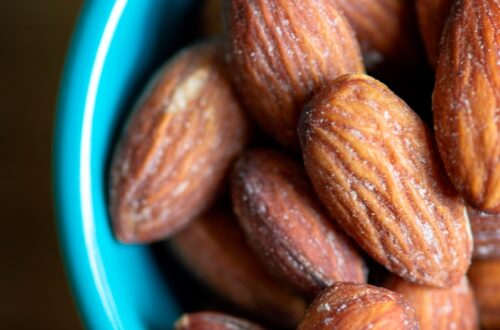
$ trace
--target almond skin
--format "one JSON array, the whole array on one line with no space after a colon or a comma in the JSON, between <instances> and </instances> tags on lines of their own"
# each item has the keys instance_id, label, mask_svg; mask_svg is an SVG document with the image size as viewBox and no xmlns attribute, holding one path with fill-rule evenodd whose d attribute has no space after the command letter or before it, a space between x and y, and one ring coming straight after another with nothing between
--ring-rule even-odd
<instances>
[{"instance_id":1,"label":"almond skin","mask_svg":"<svg viewBox=\"0 0 500 330\"><path fill-rule=\"evenodd\" d=\"M269 275L257 257L245 243L244 237L234 216L229 211L216 210L197 218L169 241L170 246L190 271L215 292L240 307L275 323L287 326L295 326L304 314L306 307L305 301Z\"/></svg>"},{"instance_id":2,"label":"almond skin","mask_svg":"<svg viewBox=\"0 0 500 330\"><path fill-rule=\"evenodd\" d=\"M320 330L324 329L349 330L367 329L378 330L417 330L418 326L414 312L401 295L383 288L376 287L368 284L337 283L324 291L313 301L304 318L298 326L298 330Z\"/></svg>"},{"instance_id":3,"label":"almond skin","mask_svg":"<svg viewBox=\"0 0 500 330\"><path fill-rule=\"evenodd\" d=\"M227 60L236 87L247 109L267 132L284 145L298 148L297 123L304 104L313 94L326 83L345 73L364 71L359 46L350 25L331 0L234 0L225 2L224 13L227 31Z\"/></svg>"},{"instance_id":4,"label":"almond skin","mask_svg":"<svg viewBox=\"0 0 500 330\"><path fill-rule=\"evenodd\" d=\"M455 0L415 0L416 5L418 21L422 38L425 46L429 62L434 69L436 68L439 55L439 47L441 36L448 16Z\"/></svg>"},{"instance_id":5,"label":"almond skin","mask_svg":"<svg viewBox=\"0 0 500 330\"><path fill-rule=\"evenodd\" d=\"M198 312L194 313L184 314L175 324L174 329L177 330L263 330L265 329L246 320L216 312Z\"/></svg>"},{"instance_id":6,"label":"almond skin","mask_svg":"<svg viewBox=\"0 0 500 330\"><path fill-rule=\"evenodd\" d=\"M348 20L355 33L360 44L365 66L369 71L393 68L414 64L417 60L418 53L415 46L418 34L414 27L414 15L413 8L410 2L405 0L333 0Z\"/></svg>"},{"instance_id":7,"label":"almond skin","mask_svg":"<svg viewBox=\"0 0 500 330\"><path fill-rule=\"evenodd\" d=\"M421 330L433 330L437 329L444 330L469 330L478 329L478 321L476 308L474 298L474 294L465 276L458 285L446 289L442 289L423 286L410 283L396 276L392 276L384 286L389 289L402 295L414 310Z\"/></svg>"},{"instance_id":8,"label":"almond skin","mask_svg":"<svg viewBox=\"0 0 500 330\"><path fill-rule=\"evenodd\" d=\"M183 51L167 63L152 83L152 87L146 90L133 114L114 155L111 168L110 197L110 210L114 231L119 240L126 243L143 243L155 241L171 235L211 204L232 161L243 148L247 135L247 126L239 105L223 71L220 45L211 43L193 46Z\"/></svg>"},{"instance_id":9,"label":"almond skin","mask_svg":"<svg viewBox=\"0 0 500 330\"><path fill-rule=\"evenodd\" d=\"M473 252L473 257L479 259L500 258L500 214L490 214L475 210L471 208L468 208L468 212L473 236L474 247Z\"/></svg>"},{"instance_id":10,"label":"almond skin","mask_svg":"<svg viewBox=\"0 0 500 330\"><path fill-rule=\"evenodd\" d=\"M491 260L482 260L474 261L472 264L468 274L469 279L475 294L476 300L478 306L481 325L482 329L500 329L500 259L493 259Z\"/></svg>"},{"instance_id":11,"label":"almond skin","mask_svg":"<svg viewBox=\"0 0 500 330\"><path fill-rule=\"evenodd\" d=\"M471 256L472 242L469 224L464 204L450 183L441 165L431 132L415 113L383 84L372 78L362 75L347 75L339 78L320 93L307 105L301 119L299 130L306 170L320 199L340 225L351 235L366 252L392 272L412 282L441 287L451 286L459 282L468 268Z\"/></svg>"},{"instance_id":12,"label":"almond skin","mask_svg":"<svg viewBox=\"0 0 500 330\"><path fill-rule=\"evenodd\" d=\"M235 212L250 244L274 274L297 289L309 295L313 296L337 281L366 282L364 262L345 234L336 228L317 199L302 167L292 159L270 150L254 150L245 153L237 162L232 176L232 196Z\"/></svg>"},{"instance_id":13,"label":"almond skin","mask_svg":"<svg viewBox=\"0 0 500 330\"><path fill-rule=\"evenodd\" d=\"M462 0L456 2L450 15L442 40L436 76L436 83L433 98L433 109L436 137L440 153L449 176L455 187L472 207L490 213L500 213L500 28L500 3L496 0Z\"/></svg>"}]
</instances>

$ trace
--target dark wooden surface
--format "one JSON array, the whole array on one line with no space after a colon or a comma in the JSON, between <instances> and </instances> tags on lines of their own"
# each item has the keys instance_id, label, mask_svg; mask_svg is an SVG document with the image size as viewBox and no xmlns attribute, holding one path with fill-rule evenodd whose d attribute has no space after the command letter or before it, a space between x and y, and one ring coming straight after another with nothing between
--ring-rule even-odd
<instances>
[{"instance_id":1,"label":"dark wooden surface","mask_svg":"<svg viewBox=\"0 0 500 330\"><path fill-rule=\"evenodd\" d=\"M60 259L55 230L50 181L50 152L55 102L59 80L66 49L81 2L69 0L2 0L0 4L0 208L2 226L0 232L0 329L77 329L81 327L67 284Z\"/></svg>"}]
</instances>

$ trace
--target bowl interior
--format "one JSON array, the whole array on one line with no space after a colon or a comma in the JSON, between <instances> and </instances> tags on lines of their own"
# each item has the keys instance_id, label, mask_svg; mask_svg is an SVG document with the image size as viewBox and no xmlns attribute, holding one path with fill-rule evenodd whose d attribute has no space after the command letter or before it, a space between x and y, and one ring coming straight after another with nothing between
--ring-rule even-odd
<instances>
[{"instance_id":1,"label":"bowl interior","mask_svg":"<svg viewBox=\"0 0 500 330\"><path fill-rule=\"evenodd\" d=\"M61 87L54 142L54 177L55 199L61 245L69 278L82 316L87 327L99 329L115 328L138 329L167 328L178 315L179 310L153 257L149 248L144 246L125 246L116 241L112 233L106 206L107 188L107 171L110 152L131 106L152 73L176 49L191 38L195 19L192 15L196 1L184 0L145 0L137 1L118 0L114 1L88 1L84 7L73 40L65 68L65 74Z\"/></svg>"}]
</instances>

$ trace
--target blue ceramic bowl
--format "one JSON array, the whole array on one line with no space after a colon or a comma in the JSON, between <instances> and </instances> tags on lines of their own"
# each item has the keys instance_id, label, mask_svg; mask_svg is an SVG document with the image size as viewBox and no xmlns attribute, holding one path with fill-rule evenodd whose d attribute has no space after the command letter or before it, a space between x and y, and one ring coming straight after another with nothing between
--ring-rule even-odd
<instances>
[{"instance_id":1,"label":"blue ceramic bowl","mask_svg":"<svg viewBox=\"0 0 500 330\"><path fill-rule=\"evenodd\" d=\"M195 1L183 0L96 0L85 2L66 62L64 78L61 86L54 141L54 188L60 240L67 272L80 313L87 328L95 329L150 329L169 328L180 312L148 247L140 246L125 246L116 241L112 233L106 205L107 185L107 167L110 151L129 108L152 72L162 62L180 45L187 34L181 24L193 25L189 15Z\"/></svg>"}]
</instances>

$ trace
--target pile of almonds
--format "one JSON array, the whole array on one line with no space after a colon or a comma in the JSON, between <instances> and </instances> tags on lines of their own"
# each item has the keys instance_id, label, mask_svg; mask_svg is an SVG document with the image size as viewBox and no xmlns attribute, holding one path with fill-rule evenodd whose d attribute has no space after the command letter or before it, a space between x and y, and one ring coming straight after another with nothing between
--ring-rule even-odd
<instances>
[{"instance_id":1,"label":"pile of almonds","mask_svg":"<svg viewBox=\"0 0 500 330\"><path fill-rule=\"evenodd\" d=\"M134 111L113 156L110 179L110 212L115 236L124 243L147 243L168 239L168 247L199 280L266 328L335 329L500 329L500 0L346 0L224 0L208 1L205 13L206 33L221 35L186 48L169 60L146 90ZM185 315L175 324L176 329L264 329L252 322L217 312L204 311ZM433 123L427 123L391 90L411 90L421 99L431 98L417 78L420 68L436 75L432 103ZM224 25L216 19L222 10ZM377 271L377 263L389 272Z\"/></svg>"}]
</instances>

